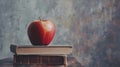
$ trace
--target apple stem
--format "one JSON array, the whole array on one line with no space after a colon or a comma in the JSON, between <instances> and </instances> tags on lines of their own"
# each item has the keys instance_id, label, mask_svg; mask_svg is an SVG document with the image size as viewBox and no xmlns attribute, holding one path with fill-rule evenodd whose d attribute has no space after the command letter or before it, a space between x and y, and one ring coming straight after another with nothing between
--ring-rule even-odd
<instances>
[{"instance_id":1,"label":"apple stem","mask_svg":"<svg viewBox=\"0 0 120 67\"><path fill-rule=\"evenodd\" d=\"M41 21L41 17L39 17L40 22Z\"/></svg>"}]
</instances>

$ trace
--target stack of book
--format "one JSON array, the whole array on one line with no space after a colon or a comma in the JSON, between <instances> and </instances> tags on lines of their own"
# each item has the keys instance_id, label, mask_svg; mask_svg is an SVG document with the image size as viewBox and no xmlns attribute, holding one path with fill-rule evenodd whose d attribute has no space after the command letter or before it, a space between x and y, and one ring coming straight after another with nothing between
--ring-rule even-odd
<instances>
[{"instance_id":1,"label":"stack of book","mask_svg":"<svg viewBox=\"0 0 120 67\"><path fill-rule=\"evenodd\" d=\"M14 54L13 58L14 62L12 63L17 64L33 64L48 65L65 65L66 67L67 63L67 55L71 53L72 51L72 46L33 46L31 45L27 46L29 45L19 46L15 45L11 45L10 48L11 52L15 53Z\"/></svg>"}]
</instances>

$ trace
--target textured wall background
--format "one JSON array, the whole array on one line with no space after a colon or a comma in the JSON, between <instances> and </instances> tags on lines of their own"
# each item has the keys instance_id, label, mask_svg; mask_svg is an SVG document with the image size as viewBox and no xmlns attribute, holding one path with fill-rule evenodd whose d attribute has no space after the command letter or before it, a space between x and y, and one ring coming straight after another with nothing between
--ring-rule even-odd
<instances>
[{"instance_id":1,"label":"textured wall background","mask_svg":"<svg viewBox=\"0 0 120 67\"><path fill-rule=\"evenodd\" d=\"M31 44L28 38L27 33L27 28L31 21L37 19L38 19L39 16L48 19L52 20L56 25L57 29L56 35L54 39L51 44L51 45L55 45L62 44L60 45L68 44L73 45L74 49L73 54L82 65L82 66L87 67L119 67L120 65L120 45L119 47L120 41L120 11L120 1L118 0L0 0L0 59L1 59L12 56L12 53L10 53L9 48L10 44L27 44L25 45Z\"/></svg>"}]
</instances>

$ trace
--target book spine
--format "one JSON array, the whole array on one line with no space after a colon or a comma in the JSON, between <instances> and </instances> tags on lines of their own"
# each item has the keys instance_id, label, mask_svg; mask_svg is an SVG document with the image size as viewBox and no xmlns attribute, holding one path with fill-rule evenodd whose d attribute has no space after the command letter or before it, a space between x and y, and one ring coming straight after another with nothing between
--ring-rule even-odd
<instances>
[{"instance_id":1,"label":"book spine","mask_svg":"<svg viewBox=\"0 0 120 67\"><path fill-rule=\"evenodd\" d=\"M16 54L17 48L17 46L15 45L10 45L10 51Z\"/></svg>"},{"instance_id":2,"label":"book spine","mask_svg":"<svg viewBox=\"0 0 120 67\"><path fill-rule=\"evenodd\" d=\"M14 55L14 64L35 64L48 65L64 65L65 64L65 60L64 62L65 59L64 56L48 56L34 55Z\"/></svg>"}]
</instances>

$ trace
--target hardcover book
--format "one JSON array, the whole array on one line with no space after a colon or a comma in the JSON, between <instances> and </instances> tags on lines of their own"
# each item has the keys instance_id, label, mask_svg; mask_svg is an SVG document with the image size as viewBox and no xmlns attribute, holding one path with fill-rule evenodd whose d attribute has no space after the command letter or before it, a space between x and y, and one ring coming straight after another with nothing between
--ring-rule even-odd
<instances>
[{"instance_id":1,"label":"hardcover book","mask_svg":"<svg viewBox=\"0 0 120 67\"><path fill-rule=\"evenodd\" d=\"M65 61L63 61L67 58L64 56L50 56L36 55L14 55L14 64L35 64L48 65L64 65L65 63Z\"/></svg>"},{"instance_id":2,"label":"hardcover book","mask_svg":"<svg viewBox=\"0 0 120 67\"><path fill-rule=\"evenodd\" d=\"M19 46L15 45L11 45L10 48L11 52L12 52L18 55L66 55L71 53L72 51L72 46L37 46L27 45Z\"/></svg>"}]
</instances>

